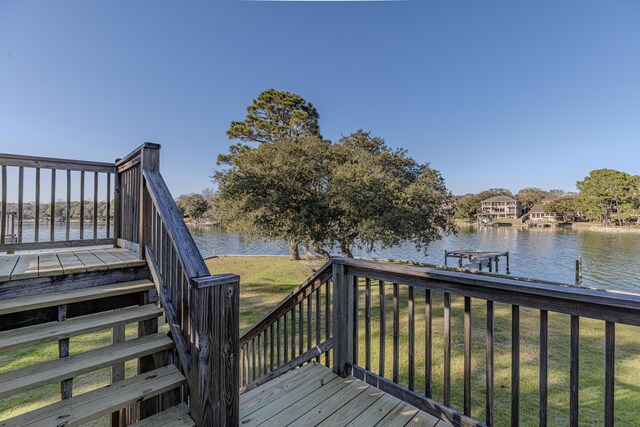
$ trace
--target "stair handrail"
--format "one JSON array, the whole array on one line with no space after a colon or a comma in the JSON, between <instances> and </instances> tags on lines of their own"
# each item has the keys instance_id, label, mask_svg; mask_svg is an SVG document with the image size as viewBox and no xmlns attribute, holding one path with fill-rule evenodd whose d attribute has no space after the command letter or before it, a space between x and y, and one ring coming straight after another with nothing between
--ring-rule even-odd
<instances>
[{"instance_id":1,"label":"stair handrail","mask_svg":"<svg viewBox=\"0 0 640 427\"><path fill-rule=\"evenodd\" d=\"M116 202L120 215L115 243L137 252L139 257L146 260L162 304L175 346L174 362L186 377L185 401L189 404L191 416L198 426L236 426L239 422L239 276L232 274L211 275L159 170L159 144L145 143L124 158L116 161Z\"/></svg>"}]
</instances>

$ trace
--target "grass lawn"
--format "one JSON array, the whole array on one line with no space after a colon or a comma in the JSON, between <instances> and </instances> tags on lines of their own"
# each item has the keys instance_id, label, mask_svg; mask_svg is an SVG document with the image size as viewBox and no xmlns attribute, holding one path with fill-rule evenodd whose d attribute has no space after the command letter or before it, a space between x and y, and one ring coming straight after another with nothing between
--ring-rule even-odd
<instances>
[{"instance_id":1,"label":"grass lawn","mask_svg":"<svg viewBox=\"0 0 640 427\"><path fill-rule=\"evenodd\" d=\"M292 262L286 257L224 257L206 260L212 274L232 272L241 275L241 301L240 330L246 330L310 275L312 271L301 262ZM604 322L581 318L580 327L580 425L594 426L603 424L604 339ZM616 420L619 425L640 425L640 412L637 407L640 396L640 337L638 328L616 325ZM549 313L549 425L568 425L570 324L569 316ZM538 372L539 312L521 308L521 359L520 402L521 426L537 426L538 396ZM496 426L509 425L510 397L511 306L495 303L495 392ZM474 299L472 309L472 417L484 420L486 302ZM462 411L463 359L463 297L452 297L452 407ZM55 384L0 401L0 420L57 400L59 395L59 386ZM441 402L443 390L443 311L441 294L433 294L433 397ZM0 355L0 373L57 357L57 344L51 344ZM415 299L416 363L416 390L424 392L424 292L416 291ZM407 288L400 286L400 383L407 385ZM379 351L378 282L372 288L371 362L373 371L377 373L380 357ZM390 285L386 291L385 377L391 378L392 356L392 298ZM110 344L110 331L105 331L74 338L71 342L72 353ZM109 369L104 369L76 378L74 388L78 393L109 383ZM359 364L364 366L364 311L359 316ZM136 369L134 361L127 364L127 375L133 375ZM127 327L127 339L135 337L136 326ZM359 307L364 308L364 291L360 291ZM109 425L104 420L91 425Z\"/></svg>"}]
</instances>

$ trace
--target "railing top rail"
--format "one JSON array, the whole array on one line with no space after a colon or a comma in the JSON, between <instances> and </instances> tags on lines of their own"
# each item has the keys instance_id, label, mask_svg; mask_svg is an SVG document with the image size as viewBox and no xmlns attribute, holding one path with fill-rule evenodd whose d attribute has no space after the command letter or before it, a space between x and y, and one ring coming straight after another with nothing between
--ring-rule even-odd
<instances>
[{"instance_id":1,"label":"railing top rail","mask_svg":"<svg viewBox=\"0 0 640 427\"><path fill-rule=\"evenodd\" d=\"M23 167L29 167L45 169L53 169L79 171L115 173L115 165L111 163L55 158L0 153L0 165L6 166Z\"/></svg>"},{"instance_id":2,"label":"railing top rail","mask_svg":"<svg viewBox=\"0 0 640 427\"><path fill-rule=\"evenodd\" d=\"M193 279L210 275L209 271L183 219L183 218L160 173L156 171L147 170L143 170L143 174L146 181L150 196L165 226L171 241L175 247L178 259L187 276L191 279Z\"/></svg>"},{"instance_id":3,"label":"railing top rail","mask_svg":"<svg viewBox=\"0 0 640 427\"><path fill-rule=\"evenodd\" d=\"M305 296L308 288L318 283L322 284L332 276L332 260L329 260L308 278L285 297L272 309L240 336L240 346L247 342L280 317L299 302L298 299Z\"/></svg>"},{"instance_id":4,"label":"railing top rail","mask_svg":"<svg viewBox=\"0 0 640 427\"><path fill-rule=\"evenodd\" d=\"M569 312L570 307L575 308L589 306L633 310L635 316L640 315L640 295L618 291L604 290L572 285L556 285L509 279L502 277L491 277L470 273L456 272L345 258L334 258L333 263L345 265L355 273L369 273L382 280L397 281L412 285L425 285L434 286L451 293L477 297L515 304L522 301L524 306L537 307L544 306L552 311ZM596 309L583 312L586 317L605 318L607 313L598 313ZM631 322L635 324L640 322L640 317Z\"/></svg>"},{"instance_id":5,"label":"railing top rail","mask_svg":"<svg viewBox=\"0 0 640 427\"><path fill-rule=\"evenodd\" d=\"M160 144L151 143L149 142L145 142L138 147L122 158L116 159L115 164L116 167L122 166L133 159L140 154L143 148L150 148L159 149L161 148Z\"/></svg>"}]
</instances>

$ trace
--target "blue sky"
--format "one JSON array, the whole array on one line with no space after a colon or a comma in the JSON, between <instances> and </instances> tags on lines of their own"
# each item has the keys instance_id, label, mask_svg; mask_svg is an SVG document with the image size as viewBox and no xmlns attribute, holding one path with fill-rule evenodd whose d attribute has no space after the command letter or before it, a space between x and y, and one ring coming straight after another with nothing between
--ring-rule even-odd
<instances>
[{"instance_id":1,"label":"blue sky","mask_svg":"<svg viewBox=\"0 0 640 427\"><path fill-rule=\"evenodd\" d=\"M441 171L450 189L458 194L500 186L516 191L525 186L573 190L576 181L595 168L613 168L640 174L640 1L558 1L518 2L508 1L288 2L222 0L205 2L127 1L0 1L0 152L112 161L146 140L162 144L162 171L174 195L207 188L217 154L225 151L230 143L224 134L231 120L244 118L245 108L262 90L272 87L299 93L319 109L322 134L330 140L363 127L386 139L390 146L407 148L411 155Z\"/></svg>"}]
</instances>

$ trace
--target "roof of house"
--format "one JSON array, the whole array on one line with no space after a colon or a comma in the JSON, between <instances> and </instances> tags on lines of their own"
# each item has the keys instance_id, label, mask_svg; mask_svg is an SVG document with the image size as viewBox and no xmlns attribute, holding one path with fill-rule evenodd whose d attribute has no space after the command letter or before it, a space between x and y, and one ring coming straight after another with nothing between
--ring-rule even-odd
<instances>
[{"instance_id":1,"label":"roof of house","mask_svg":"<svg viewBox=\"0 0 640 427\"><path fill-rule=\"evenodd\" d=\"M485 202L516 202L516 200L510 197L506 196L496 196L482 201Z\"/></svg>"},{"instance_id":2,"label":"roof of house","mask_svg":"<svg viewBox=\"0 0 640 427\"><path fill-rule=\"evenodd\" d=\"M541 203L537 203L533 205L529 211L529 213L543 213L545 212L544 207L545 206Z\"/></svg>"}]
</instances>

